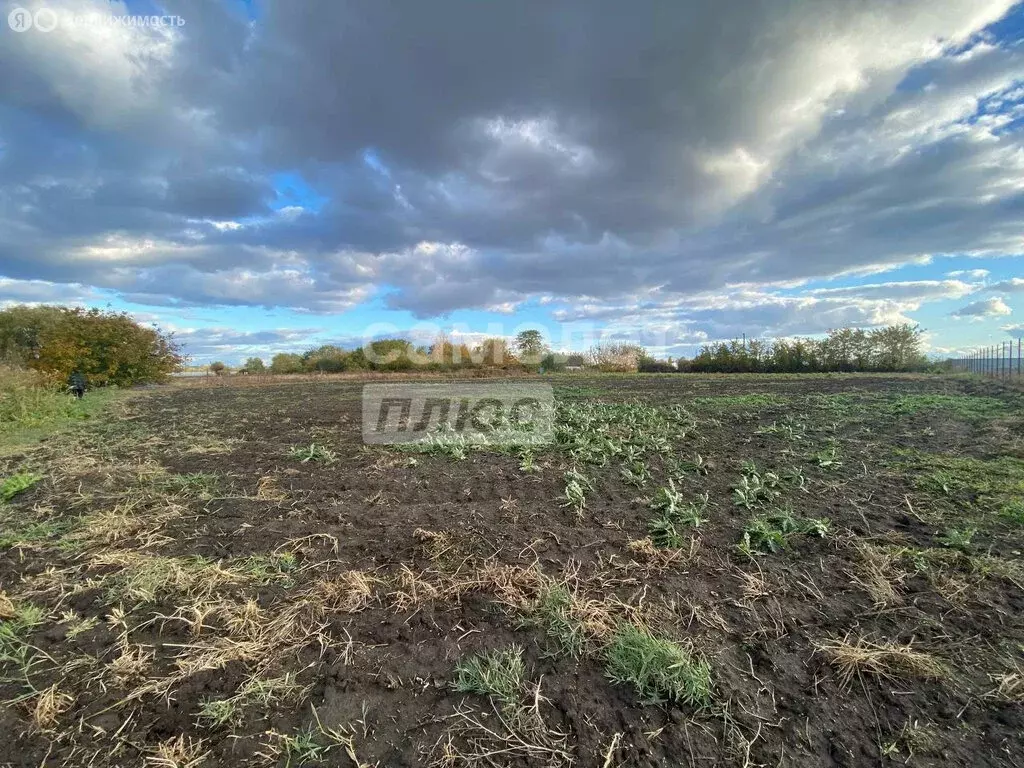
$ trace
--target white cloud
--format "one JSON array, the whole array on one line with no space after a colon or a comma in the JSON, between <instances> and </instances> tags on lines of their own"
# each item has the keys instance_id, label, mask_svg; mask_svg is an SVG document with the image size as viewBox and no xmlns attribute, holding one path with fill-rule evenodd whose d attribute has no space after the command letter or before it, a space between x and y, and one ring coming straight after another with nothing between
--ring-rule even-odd
<instances>
[{"instance_id":1,"label":"white cloud","mask_svg":"<svg viewBox=\"0 0 1024 768\"><path fill-rule=\"evenodd\" d=\"M1011 0L866 1L853 8L844 0L730 6L689 0L659 11L657 26L636 9L490 3L473 8L443 0L402 9L386 3L336 4L309 15L269 0L254 21L230 4L188 3L184 28L102 27L5 37L0 57L0 276L83 286L159 306L244 305L339 313L380 295L387 307L430 318L469 308L514 314L527 300L548 298L565 315L643 326L637 302L648 302L655 321L693 339L737 332L814 333L836 324L902 321L925 302L967 297L988 277L986 270L956 270L948 278L805 290L809 280L878 273L948 255L1024 255L1018 200L1023 190L1024 49L980 32L1011 9ZM127 6L91 0L45 0L48 7L126 14ZM338 46L339 30L359 29ZM995 290L1019 290L1011 279Z\"/></svg>"},{"instance_id":2,"label":"white cloud","mask_svg":"<svg viewBox=\"0 0 1024 768\"><path fill-rule=\"evenodd\" d=\"M966 270L956 270L946 273L946 277L955 278L964 277L976 280L982 280L990 274L990 271L986 269L968 269Z\"/></svg>"},{"instance_id":3,"label":"white cloud","mask_svg":"<svg viewBox=\"0 0 1024 768\"><path fill-rule=\"evenodd\" d=\"M953 312L951 316L978 319L988 317L996 317L1009 315L1013 312L1010 307L1006 305L1002 298L998 297L982 300L971 303Z\"/></svg>"},{"instance_id":4,"label":"white cloud","mask_svg":"<svg viewBox=\"0 0 1024 768\"><path fill-rule=\"evenodd\" d=\"M1020 278L1012 278L989 285L988 288L994 291L1013 292L1017 292L1024 291L1024 279Z\"/></svg>"}]
</instances>

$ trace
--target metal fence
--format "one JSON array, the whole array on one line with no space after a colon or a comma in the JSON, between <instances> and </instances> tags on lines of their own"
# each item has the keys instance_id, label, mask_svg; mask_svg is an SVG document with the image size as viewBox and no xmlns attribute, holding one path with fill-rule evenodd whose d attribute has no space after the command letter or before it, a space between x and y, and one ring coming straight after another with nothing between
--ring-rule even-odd
<instances>
[{"instance_id":1,"label":"metal fence","mask_svg":"<svg viewBox=\"0 0 1024 768\"><path fill-rule=\"evenodd\" d=\"M1022 364L1022 343L1020 337L1015 341L1010 341L983 347L956 359L951 359L950 363L954 369L995 378L1017 378L1024 375L1024 364Z\"/></svg>"}]
</instances>

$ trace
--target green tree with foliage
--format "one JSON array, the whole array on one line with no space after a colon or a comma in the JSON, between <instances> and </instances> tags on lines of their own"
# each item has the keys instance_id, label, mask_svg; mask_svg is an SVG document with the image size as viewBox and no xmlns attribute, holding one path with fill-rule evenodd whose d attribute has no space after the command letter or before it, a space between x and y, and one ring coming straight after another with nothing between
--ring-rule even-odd
<instances>
[{"instance_id":1,"label":"green tree with foliage","mask_svg":"<svg viewBox=\"0 0 1024 768\"><path fill-rule=\"evenodd\" d=\"M260 357L251 357L247 359L242 367L243 370L250 374L257 374L264 373L266 369L264 362Z\"/></svg>"},{"instance_id":2,"label":"green tree with foliage","mask_svg":"<svg viewBox=\"0 0 1024 768\"><path fill-rule=\"evenodd\" d=\"M778 339L772 342L761 340L723 342L704 346L696 356L682 367L693 372L746 372L885 371L909 371L922 369L928 363L921 349L922 331L916 326L902 324L867 331L848 328L833 330L824 339Z\"/></svg>"},{"instance_id":3,"label":"green tree with foliage","mask_svg":"<svg viewBox=\"0 0 1024 768\"><path fill-rule=\"evenodd\" d=\"M512 351L506 339L494 337L486 339L474 348L472 355L473 361L485 368L493 368L508 369L520 367L520 362Z\"/></svg>"},{"instance_id":4,"label":"green tree with foliage","mask_svg":"<svg viewBox=\"0 0 1024 768\"><path fill-rule=\"evenodd\" d=\"M272 374L284 374L301 373L304 369L302 357L300 355L291 353L277 353L272 359L270 369Z\"/></svg>"},{"instance_id":5,"label":"green tree with foliage","mask_svg":"<svg viewBox=\"0 0 1024 768\"><path fill-rule=\"evenodd\" d=\"M533 366L538 365L544 357L548 350L540 331L535 329L527 329L516 335L514 345L520 361L525 364Z\"/></svg>"},{"instance_id":6,"label":"green tree with foliage","mask_svg":"<svg viewBox=\"0 0 1024 768\"><path fill-rule=\"evenodd\" d=\"M219 376L224 374L227 368L227 366L221 361L215 361L209 365L209 370L215 375Z\"/></svg>"},{"instance_id":7,"label":"green tree with foliage","mask_svg":"<svg viewBox=\"0 0 1024 768\"><path fill-rule=\"evenodd\" d=\"M91 387L110 385L127 386L131 384L163 381L171 373L180 369L184 359L172 337L156 328L142 325L127 314L101 310L50 306L29 307L16 306L0 312L0 354L5 362L37 370L50 382L65 382L74 371L82 374Z\"/></svg>"},{"instance_id":8,"label":"green tree with foliage","mask_svg":"<svg viewBox=\"0 0 1024 768\"><path fill-rule=\"evenodd\" d=\"M309 371L329 373L341 372L347 369L347 358L349 353L336 345L324 345L319 347L309 350L302 355L304 368Z\"/></svg>"}]
</instances>

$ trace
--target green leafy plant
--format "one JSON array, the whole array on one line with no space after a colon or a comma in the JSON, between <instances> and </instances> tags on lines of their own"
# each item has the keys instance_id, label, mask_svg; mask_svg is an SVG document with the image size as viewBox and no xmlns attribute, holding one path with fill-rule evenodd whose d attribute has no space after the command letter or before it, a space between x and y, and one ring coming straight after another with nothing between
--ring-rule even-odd
<instances>
[{"instance_id":1,"label":"green leafy plant","mask_svg":"<svg viewBox=\"0 0 1024 768\"><path fill-rule=\"evenodd\" d=\"M756 554L777 552L785 548L789 538L794 535L807 535L826 536L829 530L829 521L825 519L796 517L788 510L783 509L752 519L745 527L739 547L740 551L749 556Z\"/></svg>"},{"instance_id":2,"label":"green leafy plant","mask_svg":"<svg viewBox=\"0 0 1024 768\"><path fill-rule=\"evenodd\" d=\"M621 469L620 474L624 481L637 487L642 487L651 480L651 474L646 464L643 461L635 460L625 465Z\"/></svg>"},{"instance_id":3,"label":"green leafy plant","mask_svg":"<svg viewBox=\"0 0 1024 768\"><path fill-rule=\"evenodd\" d=\"M950 528L944 531L944 533L938 537L938 541L944 546L950 548L966 552L970 550L973 537L977 532L976 528L970 527L965 529Z\"/></svg>"},{"instance_id":4,"label":"green leafy plant","mask_svg":"<svg viewBox=\"0 0 1024 768\"><path fill-rule=\"evenodd\" d=\"M815 453L813 459L817 466L823 469L830 470L834 470L841 467L842 463L838 458L838 452L836 446Z\"/></svg>"},{"instance_id":5,"label":"green leafy plant","mask_svg":"<svg viewBox=\"0 0 1024 768\"><path fill-rule=\"evenodd\" d=\"M289 457L298 460L302 463L314 462L333 463L337 458L336 453L324 446L313 443L309 444L311 445L302 447L294 446L289 450Z\"/></svg>"},{"instance_id":6,"label":"green leafy plant","mask_svg":"<svg viewBox=\"0 0 1024 768\"><path fill-rule=\"evenodd\" d=\"M697 528L705 522L704 513L708 504L708 495L705 493L699 496L696 502L685 502L681 494L676 489L674 483L671 479L669 487L660 487L650 502L650 507L659 513L649 522L648 529L652 543L661 548L677 548L683 546L683 538L678 528L685 525Z\"/></svg>"},{"instance_id":7,"label":"green leafy plant","mask_svg":"<svg viewBox=\"0 0 1024 768\"><path fill-rule=\"evenodd\" d=\"M582 515L586 502L586 490L592 490L593 486L588 478L576 469L572 468L564 474L564 479L566 483L565 489L563 493L565 500L564 506L572 507L577 515Z\"/></svg>"}]
</instances>

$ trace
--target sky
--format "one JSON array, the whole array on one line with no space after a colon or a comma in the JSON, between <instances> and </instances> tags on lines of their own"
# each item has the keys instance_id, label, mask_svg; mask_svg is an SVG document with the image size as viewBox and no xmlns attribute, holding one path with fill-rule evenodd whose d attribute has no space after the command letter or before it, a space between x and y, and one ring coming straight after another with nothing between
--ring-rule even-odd
<instances>
[{"instance_id":1,"label":"sky","mask_svg":"<svg viewBox=\"0 0 1024 768\"><path fill-rule=\"evenodd\" d=\"M441 331L466 341L540 327L556 349L580 349L599 339L638 341L656 356L688 356L715 340L823 334L834 327L919 323L931 354L944 357L1024 335L1024 9L1010 0L767 0L750 2L565 0L387 2L0 0L0 305L25 302L111 307L173 332L196 363L294 351L327 342L351 346L388 334L427 340ZM19 8L40 23L15 30ZM161 17L160 24L130 23L142 15Z\"/></svg>"}]
</instances>

